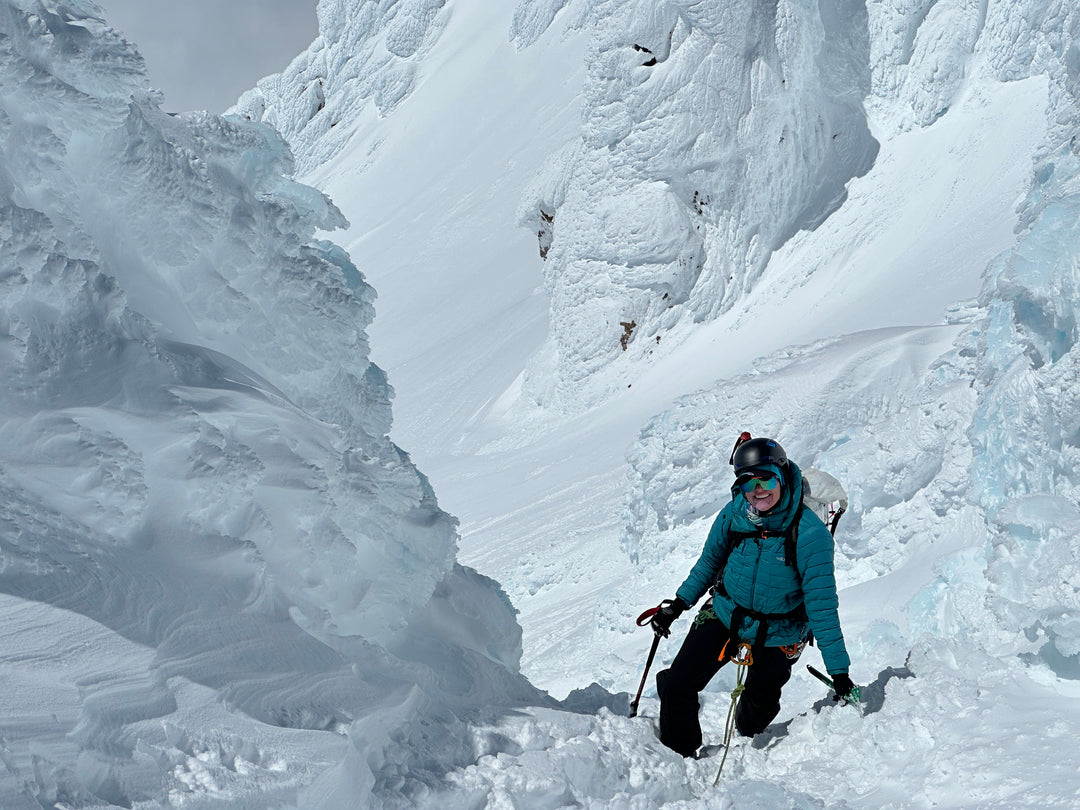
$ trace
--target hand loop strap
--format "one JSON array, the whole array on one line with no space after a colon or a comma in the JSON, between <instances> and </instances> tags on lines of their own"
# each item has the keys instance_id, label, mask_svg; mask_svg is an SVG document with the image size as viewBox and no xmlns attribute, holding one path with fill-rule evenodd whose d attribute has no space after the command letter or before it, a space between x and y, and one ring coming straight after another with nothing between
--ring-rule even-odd
<instances>
[{"instance_id":1,"label":"hand loop strap","mask_svg":"<svg viewBox=\"0 0 1080 810\"><path fill-rule=\"evenodd\" d=\"M639 627L643 627L650 623L652 617L659 611L659 606L648 609L645 611L637 618L636 623Z\"/></svg>"}]
</instances>

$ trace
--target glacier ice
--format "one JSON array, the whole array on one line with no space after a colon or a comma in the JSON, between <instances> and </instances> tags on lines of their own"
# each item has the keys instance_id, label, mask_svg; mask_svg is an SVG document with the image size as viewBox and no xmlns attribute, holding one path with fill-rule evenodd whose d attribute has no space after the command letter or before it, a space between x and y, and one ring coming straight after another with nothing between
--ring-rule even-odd
<instances>
[{"instance_id":1,"label":"glacier ice","mask_svg":"<svg viewBox=\"0 0 1080 810\"><path fill-rule=\"evenodd\" d=\"M326 196L293 180L293 157L280 136L265 124L204 114L166 115L147 89L142 58L87 2L0 1L0 65L5 77L0 116L0 591L86 617L86 633L112 633L151 654L129 688L127 713L116 708L121 693L87 683L70 734L82 753L73 773L44 749L10 738L0 804L18 801L23 775L37 771L37 795L119 803L195 800L205 786L166 752L189 749L192 764L211 727L182 727L191 694L272 726L333 732L347 737L355 803L388 786L404 764L429 755L440 764L472 758L464 719L495 716L502 707L546 699L517 674L521 635L508 599L493 581L456 563L456 522L438 506L429 482L389 438L392 392L383 371L369 361L367 335L375 294L341 248L315 235L347 224ZM397 56L416 52L438 5L403 3L385 44ZM315 778L289 768L285 794L295 796Z\"/></svg>"}]
</instances>

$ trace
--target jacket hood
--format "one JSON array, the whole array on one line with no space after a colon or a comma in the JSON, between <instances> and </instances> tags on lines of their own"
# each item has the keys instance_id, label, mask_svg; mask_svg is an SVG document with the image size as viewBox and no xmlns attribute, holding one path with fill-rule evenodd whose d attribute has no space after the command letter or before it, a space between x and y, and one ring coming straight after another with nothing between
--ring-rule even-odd
<instances>
[{"instance_id":1,"label":"jacket hood","mask_svg":"<svg viewBox=\"0 0 1080 810\"><path fill-rule=\"evenodd\" d=\"M733 527L739 531L753 532L762 530L778 532L785 531L793 521L802 497L802 473L797 465L790 460L784 469L770 464L755 468L772 473L781 479L781 498L775 507L767 513L759 515L760 523L756 523L750 519L750 505L738 486L733 484L731 490L736 506L733 517Z\"/></svg>"}]
</instances>

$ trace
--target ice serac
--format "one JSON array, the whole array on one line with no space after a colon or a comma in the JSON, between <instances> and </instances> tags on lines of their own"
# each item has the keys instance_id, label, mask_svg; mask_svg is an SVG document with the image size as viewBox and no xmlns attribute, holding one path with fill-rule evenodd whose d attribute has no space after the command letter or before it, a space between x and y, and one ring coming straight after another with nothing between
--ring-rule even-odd
<instances>
[{"instance_id":1,"label":"ice serac","mask_svg":"<svg viewBox=\"0 0 1080 810\"><path fill-rule=\"evenodd\" d=\"M992 585L989 604L1002 629L1022 628L1031 652L1064 678L1080 679L1080 563L1080 510L1078 391L1080 387L1080 349L1077 345L1080 296L1080 148L1075 133L1080 121L1080 13L1074 4L1033 0L1025 3L988 7L983 34L975 50L1003 81L1041 74L1048 80L1048 139L1033 169L1032 185L1020 206L1021 223L1018 244L989 265L979 300L981 315L962 346L976 361L974 372L980 398L969 433L972 449L972 497L989 515L990 541L985 570Z\"/></svg>"},{"instance_id":2,"label":"ice serac","mask_svg":"<svg viewBox=\"0 0 1080 810\"><path fill-rule=\"evenodd\" d=\"M92 679L83 683L81 717L66 739L77 743L78 768L58 752L7 734L0 806L18 806L26 792L118 804L194 799L205 786L177 775L178 742L226 732L173 717L186 683L200 685L235 710L270 726L333 730L348 734L354 804L386 786L401 770L428 773L409 758L428 756L444 764L472 755L459 730L466 718L539 696L517 673L521 634L508 600L494 582L456 563L456 521L440 509L427 480L389 439L391 390L382 371L367 358L374 292L342 249L313 235L346 224L327 197L292 180L293 160L282 139L266 124L202 114L171 116L160 111L137 50L104 22L96 5L78 0L1 0L0 5L0 521L0 592L73 612L154 653L137 709ZM294 796L313 775L290 764L255 788Z\"/></svg>"},{"instance_id":3,"label":"ice serac","mask_svg":"<svg viewBox=\"0 0 1080 810\"><path fill-rule=\"evenodd\" d=\"M860 2L740 2L716 4L667 0L660 2L592 2L581 142L556 155L524 196L520 213L521 224L549 238L543 272L550 299L551 331L547 345L526 374L525 392L538 402L576 409L593 404L632 381L642 360L680 344L694 325L717 317L753 288L773 252L798 230L814 228L845 200L847 182L869 170L878 151L862 107L872 85L867 7Z\"/></svg>"},{"instance_id":4,"label":"ice serac","mask_svg":"<svg viewBox=\"0 0 1080 810\"><path fill-rule=\"evenodd\" d=\"M981 300L985 312L968 344L978 358L977 380L984 392L972 426L974 497L988 510L992 530L988 572L994 583L992 606L1003 625L1023 628L1036 654L1062 677L1080 679L1080 499L1080 354L1078 327L1080 304L1080 160L1074 136L1064 136L1046 152L1027 202L1031 223L1017 247L991 265ZM1080 122L1076 76L1066 76L1067 99Z\"/></svg>"},{"instance_id":5,"label":"ice serac","mask_svg":"<svg viewBox=\"0 0 1080 810\"><path fill-rule=\"evenodd\" d=\"M449 16L445 0L395 0L386 3L373 0L319 0L317 11L319 33L312 45L294 59L286 70L260 80L256 87L242 95L232 110L250 119L267 122L281 133L297 155L299 173L304 174L336 156L363 122L389 115L414 88L419 61L439 37Z\"/></svg>"}]
</instances>

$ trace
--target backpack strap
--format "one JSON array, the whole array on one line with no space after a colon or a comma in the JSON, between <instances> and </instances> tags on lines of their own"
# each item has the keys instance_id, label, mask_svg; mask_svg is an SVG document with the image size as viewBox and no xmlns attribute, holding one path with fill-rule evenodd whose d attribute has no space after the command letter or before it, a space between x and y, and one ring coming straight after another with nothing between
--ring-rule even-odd
<instances>
[{"instance_id":1,"label":"backpack strap","mask_svg":"<svg viewBox=\"0 0 1080 810\"><path fill-rule=\"evenodd\" d=\"M717 577L718 583L722 586L722 576L731 554L738 545L747 539L764 539L769 537L784 536L785 540L785 563L797 569L796 561L799 524L803 515L804 505L801 500L792 521L784 532L777 532L766 530L751 532L729 531L728 535L732 541L722 558Z\"/></svg>"},{"instance_id":2,"label":"backpack strap","mask_svg":"<svg viewBox=\"0 0 1080 810\"><path fill-rule=\"evenodd\" d=\"M804 505L801 499L794 517L785 534L785 560L787 564L797 569L797 545L799 526L803 515Z\"/></svg>"},{"instance_id":3,"label":"backpack strap","mask_svg":"<svg viewBox=\"0 0 1080 810\"><path fill-rule=\"evenodd\" d=\"M773 532L765 530L757 532L728 531L731 541L721 561L713 589L715 594L731 598L724 585L724 573L731 554L738 545L747 539L765 538L784 535L785 563L795 568L797 573L796 556L799 524L803 514L804 504L800 501L793 520L784 532ZM789 619L806 620L805 604L801 604L790 612L778 614L767 614L756 612L735 603L731 619L731 631L736 634L744 618L751 618L758 622L758 631L752 645L754 649L763 648L770 620Z\"/></svg>"}]
</instances>

